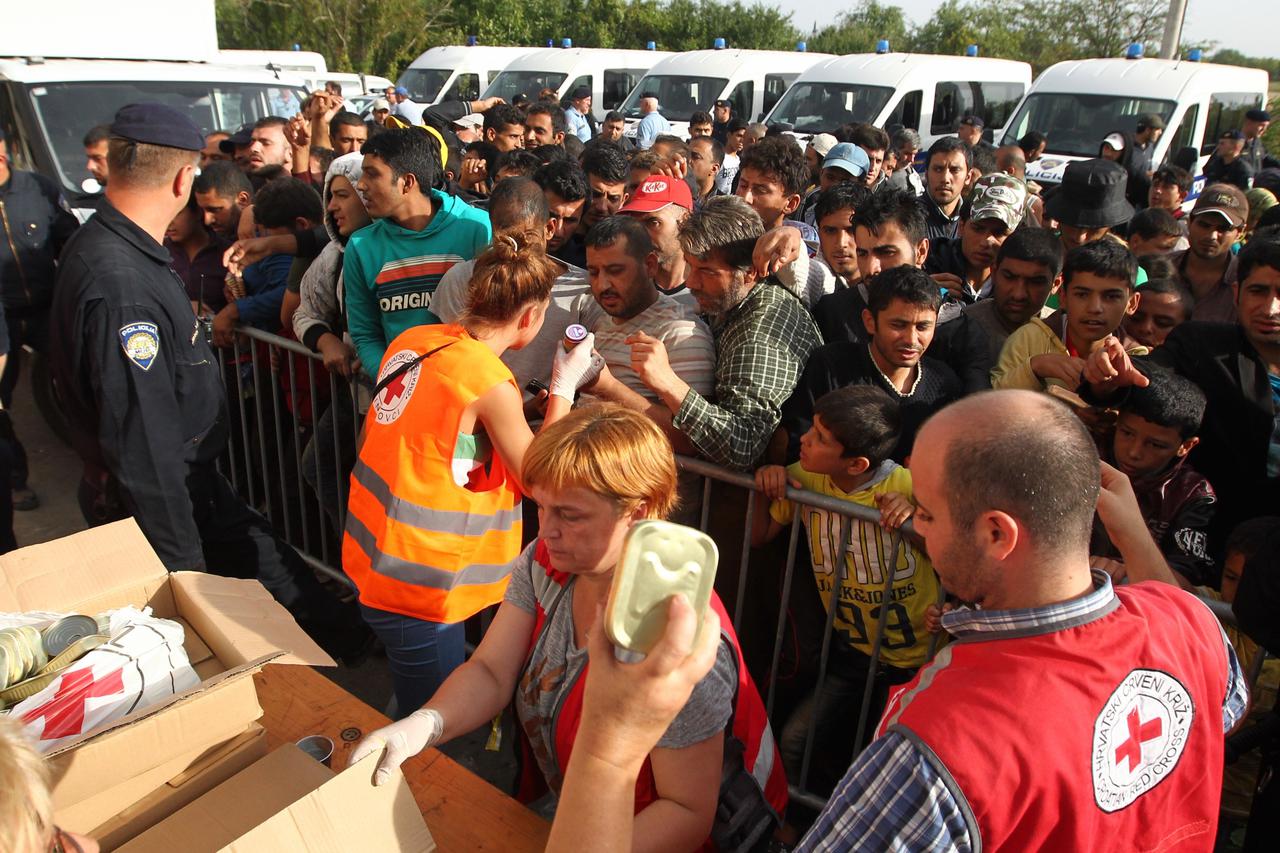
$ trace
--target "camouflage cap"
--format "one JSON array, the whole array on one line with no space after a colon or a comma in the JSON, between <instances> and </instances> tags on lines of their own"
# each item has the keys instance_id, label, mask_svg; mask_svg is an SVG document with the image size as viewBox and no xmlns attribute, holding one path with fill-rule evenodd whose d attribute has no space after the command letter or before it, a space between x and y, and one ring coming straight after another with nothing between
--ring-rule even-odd
<instances>
[{"instance_id":1,"label":"camouflage cap","mask_svg":"<svg viewBox=\"0 0 1280 853\"><path fill-rule=\"evenodd\" d=\"M1028 191L1025 183L1016 177L1002 173L991 173L982 176L975 182L969 200L969 221L976 221L984 219L996 219L1004 223L1010 231L1018 227L1023 220L1028 196Z\"/></svg>"}]
</instances>

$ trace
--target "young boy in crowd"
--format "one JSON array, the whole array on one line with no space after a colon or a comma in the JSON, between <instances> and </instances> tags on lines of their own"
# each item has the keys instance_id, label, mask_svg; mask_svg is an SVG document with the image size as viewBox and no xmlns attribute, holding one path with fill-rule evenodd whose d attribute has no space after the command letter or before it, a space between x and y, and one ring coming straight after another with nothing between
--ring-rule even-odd
<instances>
[{"instance_id":1,"label":"young boy in crowd","mask_svg":"<svg viewBox=\"0 0 1280 853\"><path fill-rule=\"evenodd\" d=\"M1159 208L1147 208L1136 214L1130 222L1128 232L1128 240L1129 248L1135 256L1140 257L1147 255L1163 255L1186 248L1186 239L1182 224L1167 210Z\"/></svg>"},{"instance_id":2,"label":"young boy in crowd","mask_svg":"<svg viewBox=\"0 0 1280 853\"><path fill-rule=\"evenodd\" d=\"M1214 574L1214 562L1208 551L1206 530L1213 516L1217 498L1209 481L1187 463L1187 454L1199 443L1197 438L1206 405L1204 394L1194 383L1154 364L1142 366L1151 383L1144 388L1133 388L1120 404L1113 437L1103 443L1101 456L1129 477L1147 526L1168 563L1188 587L1210 581ZM1090 552L1097 560L1095 565L1116 573L1123 564L1117 563L1119 553L1096 521Z\"/></svg>"},{"instance_id":3,"label":"young boy in crowd","mask_svg":"<svg viewBox=\"0 0 1280 853\"><path fill-rule=\"evenodd\" d=\"M888 610L876 673L876 690L867 719L878 719L890 686L909 681L928 656L929 638L923 622L926 607L938 599L938 580L924 551L904 541L892 566L892 529L898 528L914 512L910 472L888 458L901 430L897 404L886 392L874 386L854 385L827 393L816 402L812 426L801 440L800 461L789 466L764 466L756 472L757 487L771 500L758 502L753 527L753 543L758 545L771 540L790 524L798 508L784 496L788 485L881 511L881 525L850 518L848 538L841 552L842 516L820 508L800 507L810 547L813 572L823 603L829 609L838 594L838 604L832 623L839 642L832 642L825 681L794 712L781 734L780 749L789 777L798 780L810 726L816 727L814 777L820 785L831 785L844 773L855 746L856 725L865 681L872 669L872 647L883 601Z\"/></svg>"},{"instance_id":4,"label":"young boy in crowd","mask_svg":"<svg viewBox=\"0 0 1280 853\"><path fill-rule=\"evenodd\" d=\"M1069 250L1064 261L1061 309L1044 320L1035 317L1010 335L991 374L992 387L998 389L1047 390L1050 384L1074 391L1080 384L1085 360L1107 336L1118 332L1124 319L1138 308L1141 296L1136 289L1137 261L1132 253L1117 240L1101 239ZM1125 348L1131 355L1146 355L1147 348L1128 340Z\"/></svg>"},{"instance_id":5,"label":"young boy in crowd","mask_svg":"<svg viewBox=\"0 0 1280 853\"><path fill-rule=\"evenodd\" d=\"M1173 278L1152 278L1140 288L1141 299L1136 310L1122 322L1123 332L1138 343L1150 349L1160 346L1175 328L1190 319L1194 300L1189 291ZM1151 264L1150 259L1144 259L1144 264Z\"/></svg>"}]
</instances>

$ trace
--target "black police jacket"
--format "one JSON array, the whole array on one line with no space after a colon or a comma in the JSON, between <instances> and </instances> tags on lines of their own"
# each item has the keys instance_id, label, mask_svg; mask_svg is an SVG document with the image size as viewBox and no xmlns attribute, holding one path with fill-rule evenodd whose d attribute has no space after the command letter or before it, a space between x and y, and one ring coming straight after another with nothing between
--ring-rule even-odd
<instances>
[{"instance_id":1,"label":"black police jacket","mask_svg":"<svg viewBox=\"0 0 1280 853\"><path fill-rule=\"evenodd\" d=\"M13 170L8 182L0 187L0 295L6 309L13 313L29 308L44 308L51 301L55 276L55 263L63 247L79 224L53 181L40 174Z\"/></svg>"},{"instance_id":2,"label":"black police jacket","mask_svg":"<svg viewBox=\"0 0 1280 853\"><path fill-rule=\"evenodd\" d=\"M213 462L226 445L225 398L218 363L179 279L169 267L169 252L108 202L70 239L61 258L51 313L52 368L58 394L71 423L73 443L91 475L104 471L118 482L123 498L158 555L170 570L202 568L203 558L186 481L191 464Z\"/></svg>"}]
</instances>

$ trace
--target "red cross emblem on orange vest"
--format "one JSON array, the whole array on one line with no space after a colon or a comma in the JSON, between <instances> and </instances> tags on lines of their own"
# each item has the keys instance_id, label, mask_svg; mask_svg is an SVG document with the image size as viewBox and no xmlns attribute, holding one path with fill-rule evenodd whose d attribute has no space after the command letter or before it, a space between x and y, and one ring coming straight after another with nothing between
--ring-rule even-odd
<instances>
[{"instance_id":1,"label":"red cross emblem on orange vest","mask_svg":"<svg viewBox=\"0 0 1280 853\"><path fill-rule=\"evenodd\" d=\"M90 667L64 674L60 685L54 697L46 703L23 715L22 719L25 724L43 717L46 721L41 739L50 740L81 733L84 723L86 701L91 698L109 696L123 691L122 670L116 669L100 680L95 680Z\"/></svg>"},{"instance_id":2,"label":"red cross emblem on orange vest","mask_svg":"<svg viewBox=\"0 0 1280 853\"><path fill-rule=\"evenodd\" d=\"M384 390L385 395L384 400L384 405L393 405L403 393L405 389L405 375L403 372L387 384Z\"/></svg>"},{"instance_id":3,"label":"red cross emblem on orange vest","mask_svg":"<svg viewBox=\"0 0 1280 853\"><path fill-rule=\"evenodd\" d=\"M1129 738L1116 749L1115 763L1119 764L1126 757L1129 761L1129 769L1131 773L1141 763L1142 753L1142 743L1158 737L1162 734L1162 720L1158 717L1142 723L1138 708L1136 706L1128 713L1126 721L1129 734Z\"/></svg>"}]
</instances>

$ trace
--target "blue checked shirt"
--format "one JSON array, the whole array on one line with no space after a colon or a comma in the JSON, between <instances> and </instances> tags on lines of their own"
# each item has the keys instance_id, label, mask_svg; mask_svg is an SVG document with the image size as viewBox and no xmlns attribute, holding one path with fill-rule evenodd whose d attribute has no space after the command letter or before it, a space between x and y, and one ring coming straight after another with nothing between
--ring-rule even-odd
<instances>
[{"instance_id":1,"label":"blue checked shirt","mask_svg":"<svg viewBox=\"0 0 1280 853\"><path fill-rule=\"evenodd\" d=\"M796 849L797 853L861 850L928 851L932 853L964 853L981 848L981 839L972 839L960 804L922 752L903 735L892 731L872 743L853 763L817 820ZM1093 571L1094 591L1070 601L1041 608L998 611L986 611L963 608L942 615L943 627L956 638L984 634L996 639L1007 633L1080 624L1082 618L1105 613L1115 597L1108 574ZM1221 634L1229 664L1228 691L1223 703L1223 730L1228 732L1244 716L1248 705L1248 687L1236 655L1224 632Z\"/></svg>"}]
</instances>

